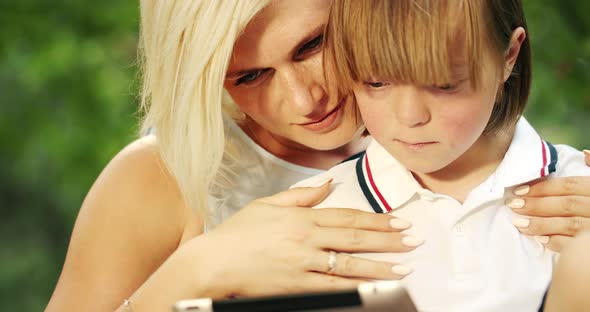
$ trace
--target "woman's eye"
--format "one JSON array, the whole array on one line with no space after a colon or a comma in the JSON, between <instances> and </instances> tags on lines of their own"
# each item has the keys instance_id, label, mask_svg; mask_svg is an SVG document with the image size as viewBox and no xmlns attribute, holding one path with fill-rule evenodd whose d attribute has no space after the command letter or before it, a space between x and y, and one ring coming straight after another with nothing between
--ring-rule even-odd
<instances>
[{"instance_id":1,"label":"woman's eye","mask_svg":"<svg viewBox=\"0 0 590 312\"><path fill-rule=\"evenodd\" d=\"M384 87L388 85L388 83L382 82L365 82L365 84L371 88L377 89L380 88Z\"/></svg>"},{"instance_id":2,"label":"woman's eye","mask_svg":"<svg viewBox=\"0 0 590 312\"><path fill-rule=\"evenodd\" d=\"M244 75L235 81L234 85L237 86L241 84L248 84L253 82L259 78L262 74L264 70L258 70Z\"/></svg>"},{"instance_id":3,"label":"woman's eye","mask_svg":"<svg viewBox=\"0 0 590 312\"><path fill-rule=\"evenodd\" d=\"M313 50L321 46L323 42L323 35L319 35L306 43L299 49L297 54L300 55L312 50Z\"/></svg>"}]
</instances>

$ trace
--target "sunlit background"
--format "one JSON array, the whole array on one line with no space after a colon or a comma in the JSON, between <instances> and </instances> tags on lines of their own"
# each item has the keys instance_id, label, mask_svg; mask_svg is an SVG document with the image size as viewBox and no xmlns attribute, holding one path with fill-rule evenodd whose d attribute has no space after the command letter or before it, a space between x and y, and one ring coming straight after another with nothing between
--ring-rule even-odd
<instances>
[{"instance_id":1,"label":"sunlit background","mask_svg":"<svg viewBox=\"0 0 590 312\"><path fill-rule=\"evenodd\" d=\"M115 153L136 137L139 116L137 112L136 47L138 31L138 4L134 1L113 1L63 0L59 1L19 0L0 4L0 200L1 209L0 240L0 311L41 311L45 306L59 275L76 215L86 193L101 170ZM534 68L534 86L526 116L548 141L573 145L579 149L590 147L590 21L587 17L590 7L589 1L553 1L525 0L533 46Z\"/></svg>"}]
</instances>

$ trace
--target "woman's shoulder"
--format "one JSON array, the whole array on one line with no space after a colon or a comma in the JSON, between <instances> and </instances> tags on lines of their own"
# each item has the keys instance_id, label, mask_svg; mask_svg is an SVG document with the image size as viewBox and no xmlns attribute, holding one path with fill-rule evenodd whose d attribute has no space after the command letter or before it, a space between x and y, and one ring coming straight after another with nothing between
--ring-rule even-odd
<instances>
[{"instance_id":1,"label":"woman's shoulder","mask_svg":"<svg viewBox=\"0 0 590 312\"><path fill-rule=\"evenodd\" d=\"M141 186L146 187L165 186L161 189L157 189L158 193L175 188L171 185L167 185L174 182L174 178L167 169L160 155L156 136L150 135L135 140L126 146L116 154L104 169L97 181L98 182L103 178L109 180L109 178L116 175L119 179L123 179L130 182L148 181L152 183L147 183Z\"/></svg>"},{"instance_id":2,"label":"woman's shoulder","mask_svg":"<svg viewBox=\"0 0 590 312\"><path fill-rule=\"evenodd\" d=\"M160 155L156 136L145 136L132 142L121 150L108 164L103 170L88 193L81 208L79 218L90 215L93 220L107 219L111 223L129 229L135 229L140 231L139 239L158 236L156 240L171 248L176 248L178 244L197 235L202 233L202 225L195 213L187 207L174 177L167 168ZM175 242L175 247L163 242L166 238L171 242ZM139 233L128 233L132 235Z\"/></svg>"},{"instance_id":3,"label":"woman's shoulder","mask_svg":"<svg viewBox=\"0 0 590 312\"><path fill-rule=\"evenodd\" d=\"M104 209L127 209L129 215L135 215L140 218L151 218L156 225L164 227L168 226L173 228L191 231L185 227L193 228L199 224L183 224L191 220L197 220L192 212L185 204L175 179L166 166L160 155L156 136L150 135L138 139L132 142L120 151L109 163L100 175L89 193L90 200L95 189L102 197L101 201L107 201L112 205L105 205ZM160 222L164 219L168 222Z\"/></svg>"}]
</instances>

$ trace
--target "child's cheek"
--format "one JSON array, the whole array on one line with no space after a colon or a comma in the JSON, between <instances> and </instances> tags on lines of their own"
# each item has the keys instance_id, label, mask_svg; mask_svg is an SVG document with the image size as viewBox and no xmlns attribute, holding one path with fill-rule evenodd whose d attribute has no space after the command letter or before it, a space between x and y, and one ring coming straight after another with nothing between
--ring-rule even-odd
<instances>
[{"instance_id":1,"label":"child's cheek","mask_svg":"<svg viewBox=\"0 0 590 312\"><path fill-rule=\"evenodd\" d=\"M359 108L363 122L367 129L374 138L379 139L384 133L384 128L389 126L390 128L391 124L387 119L385 116L385 114L379 113L379 109L376 109L376 106L371 107L371 105L360 105L359 103Z\"/></svg>"},{"instance_id":2,"label":"child's cheek","mask_svg":"<svg viewBox=\"0 0 590 312\"><path fill-rule=\"evenodd\" d=\"M448 110L444 113L442 119L443 129L439 129L452 143L453 146L458 147L462 147L473 144L482 134L490 117L483 114L481 114L481 108L476 105L467 105L465 106L459 108L461 109Z\"/></svg>"}]
</instances>

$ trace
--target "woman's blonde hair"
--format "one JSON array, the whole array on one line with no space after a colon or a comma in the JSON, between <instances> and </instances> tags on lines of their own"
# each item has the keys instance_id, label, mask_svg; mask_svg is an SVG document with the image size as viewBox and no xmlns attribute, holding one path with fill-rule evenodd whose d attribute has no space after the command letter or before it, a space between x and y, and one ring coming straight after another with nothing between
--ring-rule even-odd
<instances>
[{"instance_id":1,"label":"woman's blonde hair","mask_svg":"<svg viewBox=\"0 0 590 312\"><path fill-rule=\"evenodd\" d=\"M223 85L234 44L243 30L259 11L267 5L268 0L140 0L141 21L140 44L139 49L142 75L141 108L146 111L141 130L156 129L159 151L168 169L175 177L186 204L195 210L205 220L208 214L207 201L209 190L218 178L225 175L222 161L225 146L222 105L229 97L224 95Z\"/></svg>"},{"instance_id":2,"label":"woman's blonde hair","mask_svg":"<svg viewBox=\"0 0 590 312\"><path fill-rule=\"evenodd\" d=\"M334 0L326 31L324 57L326 78L331 94L352 95L352 84L378 78L394 82L427 85L442 85L452 82L454 52L451 48L459 42L464 51L467 69L473 87L477 88L482 74L481 58L491 55L499 73L503 73L504 55L509 46L512 33L517 27L527 28L521 0ZM529 94L531 81L531 59L528 35L521 47L519 55L511 75L500 90L494 110L486 128L486 133L493 133L503 128L513 126L522 114Z\"/></svg>"}]
</instances>

